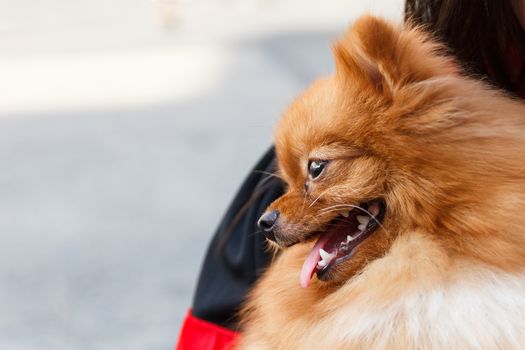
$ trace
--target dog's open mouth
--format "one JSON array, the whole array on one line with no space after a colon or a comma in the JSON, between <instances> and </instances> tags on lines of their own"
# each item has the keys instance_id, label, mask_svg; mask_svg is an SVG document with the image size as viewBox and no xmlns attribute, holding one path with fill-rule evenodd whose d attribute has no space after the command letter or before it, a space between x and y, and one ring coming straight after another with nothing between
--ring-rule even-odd
<instances>
[{"instance_id":1,"label":"dog's open mouth","mask_svg":"<svg viewBox=\"0 0 525 350\"><path fill-rule=\"evenodd\" d=\"M340 215L329 224L327 230L321 233L319 238L303 264L300 276L300 283L303 288L307 288L314 273L317 273L317 277L321 280L329 279L329 271L352 256L354 249L379 228L384 217L385 213L385 202L380 199L376 199L362 204L351 210L342 210Z\"/></svg>"}]
</instances>

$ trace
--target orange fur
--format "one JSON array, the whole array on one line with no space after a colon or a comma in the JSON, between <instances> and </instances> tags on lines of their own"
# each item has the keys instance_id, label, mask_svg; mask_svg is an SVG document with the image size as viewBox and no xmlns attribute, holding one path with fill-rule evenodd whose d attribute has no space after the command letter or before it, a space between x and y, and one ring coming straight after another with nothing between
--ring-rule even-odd
<instances>
[{"instance_id":1,"label":"orange fur","mask_svg":"<svg viewBox=\"0 0 525 350\"><path fill-rule=\"evenodd\" d=\"M508 348L524 344L525 310L525 141L525 105L477 80L461 75L452 58L446 55L442 47L418 28L399 28L373 17L367 16L358 20L334 47L336 73L317 82L292 104L277 126L275 139L280 173L288 184L287 193L269 206L281 212L278 235L282 242L300 242L283 250L253 290L243 312L243 332L238 348L261 349L314 348L318 349L423 348ZM339 214L325 209L340 204L357 204L378 197L385 198L387 212L381 228L356 248L355 254L333 273L329 282L321 282L314 277L310 288L302 289L297 282L301 265L312 246L311 233L320 231ZM308 181L307 171L308 159L331 159L322 181Z\"/></svg>"}]
</instances>

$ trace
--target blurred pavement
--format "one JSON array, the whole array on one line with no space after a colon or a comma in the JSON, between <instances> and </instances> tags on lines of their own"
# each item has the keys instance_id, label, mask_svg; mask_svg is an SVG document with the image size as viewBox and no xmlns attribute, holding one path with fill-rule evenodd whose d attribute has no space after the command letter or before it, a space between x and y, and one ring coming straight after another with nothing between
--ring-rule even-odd
<instances>
[{"instance_id":1,"label":"blurred pavement","mask_svg":"<svg viewBox=\"0 0 525 350\"><path fill-rule=\"evenodd\" d=\"M316 1L208 1L72 0L16 1L0 0L0 203L0 349L170 349L175 343L182 318L191 301L192 293L208 240L245 175L271 142L272 125L293 98L316 77L333 71L329 46L351 19L367 10L397 19L403 5L398 1L335 1L321 6Z\"/></svg>"}]
</instances>

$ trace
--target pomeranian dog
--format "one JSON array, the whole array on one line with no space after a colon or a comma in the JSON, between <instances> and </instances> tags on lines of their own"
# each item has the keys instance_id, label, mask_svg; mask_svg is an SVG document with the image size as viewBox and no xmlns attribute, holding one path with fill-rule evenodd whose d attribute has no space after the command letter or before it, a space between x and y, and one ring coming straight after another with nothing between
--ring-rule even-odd
<instances>
[{"instance_id":1,"label":"pomeranian dog","mask_svg":"<svg viewBox=\"0 0 525 350\"><path fill-rule=\"evenodd\" d=\"M258 223L281 251L251 293L242 314L242 333L238 349L491 349L525 348L525 104L510 97L481 81L465 76L443 47L420 29L411 27L399 28L380 19L367 16L359 19L334 47L336 74L318 81L293 103L278 124L275 137L279 173L287 184L287 192L269 206Z\"/></svg>"}]
</instances>

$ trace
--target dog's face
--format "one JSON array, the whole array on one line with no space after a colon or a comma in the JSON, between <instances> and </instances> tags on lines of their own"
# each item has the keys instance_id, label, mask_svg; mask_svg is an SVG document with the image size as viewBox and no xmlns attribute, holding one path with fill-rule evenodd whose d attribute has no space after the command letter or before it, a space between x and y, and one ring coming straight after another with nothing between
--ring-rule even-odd
<instances>
[{"instance_id":1,"label":"dog's face","mask_svg":"<svg viewBox=\"0 0 525 350\"><path fill-rule=\"evenodd\" d=\"M367 262L385 252L390 239L385 234L391 224L391 204L388 200L390 184L388 175L390 171L388 159L374 149L370 141L378 136L374 113L365 109L358 103L350 103L343 83L336 76L318 82L289 109L277 128L276 145L280 173L288 185L287 193L272 204L267 212L279 214L272 231L277 243L284 247L321 237L305 263L301 277L301 284L307 287L313 272L317 273L318 278L327 281L343 281L360 269Z\"/></svg>"},{"instance_id":2,"label":"dog's face","mask_svg":"<svg viewBox=\"0 0 525 350\"><path fill-rule=\"evenodd\" d=\"M456 153L451 145L438 145L454 138L461 123L454 113L459 106L449 101L459 91L452 91L446 81L454 76L452 59L436 53L438 47L416 30L401 31L376 18L366 17L356 23L334 49L336 74L315 83L285 113L276 130L276 149L280 174L288 185L287 192L267 209L260 223L281 247L317 241L305 261L300 277L302 286L307 288L313 275L326 282L341 283L356 274L368 263L385 254L400 232L419 227L429 227L441 221L437 218L448 207L461 200L461 194L450 195L459 191L450 168L465 166L464 153ZM467 194L470 180L465 179L459 183Z\"/></svg>"}]
</instances>

